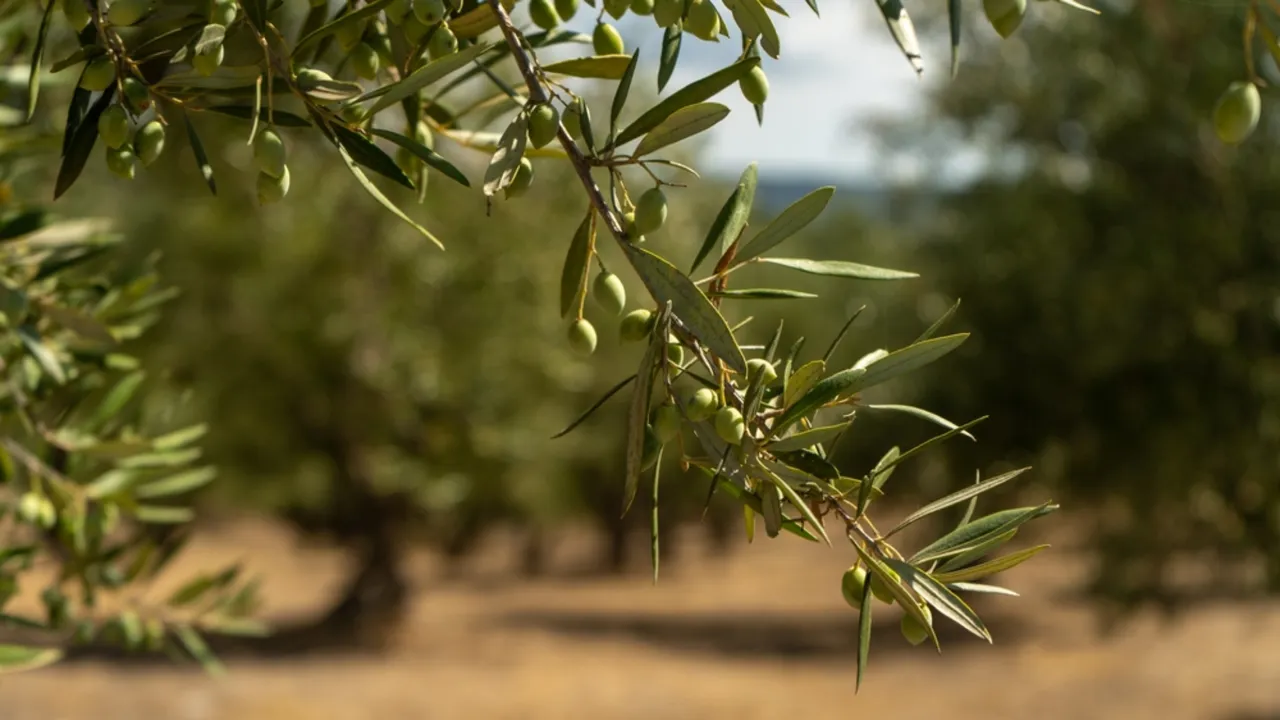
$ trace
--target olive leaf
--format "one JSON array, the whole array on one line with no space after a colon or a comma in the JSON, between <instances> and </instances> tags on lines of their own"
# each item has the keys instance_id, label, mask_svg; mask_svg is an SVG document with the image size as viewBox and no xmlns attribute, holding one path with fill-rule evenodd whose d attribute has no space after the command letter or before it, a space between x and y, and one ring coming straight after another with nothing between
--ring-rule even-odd
<instances>
[{"instance_id":1,"label":"olive leaf","mask_svg":"<svg viewBox=\"0 0 1280 720\"><path fill-rule=\"evenodd\" d=\"M888 538L917 521L934 513L973 498L985 492L1016 478L1028 470L1027 466L1000 475L962 489L924 506L911 513L882 536Z\"/></svg>"},{"instance_id":2,"label":"olive leaf","mask_svg":"<svg viewBox=\"0 0 1280 720\"><path fill-rule=\"evenodd\" d=\"M657 77L658 91L664 90L673 73L678 61L683 33L680 24L675 24L665 29L662 43L659 66Z\"/></svg>"},{"instance_id":3,"label":"olive leaf","mask_svg":"<svg viewBox=\"0 0 1280 720\"><path fill-rule=\"evenodd\" d=\"M641 157L710 129L727 117L730 111L726 106L716 103L700 103L679 109L644 136L633 153L633 157Z\"/></svg>"},{"instance_id":4,"label":"olive leaf","mask_svg":"<svg viewBox=\"0 0 1280 720\"><path fill-rule=\"evenodd\" d=\"M351 130L343 125L333 125L332 129L337 140L347 151L355 162L409 189L415 189L413 182L390 156L364 135Z\"/></svg>"},{"instance_id":5,"label":"olive leaf","mask_svg":"<svg viewBox=\"0 0 1280 720\"><path fill-rule=\"evenodd\" d=\"M217 185L209 158L195 128L188 115L184 113L183 117L189 143L199 172L213 195L217 195Z\"/></svg>"},{"instance_id":6,"label":"olive leaf","mask_svg":"<svg viewBox=\"0 0 1280 720\"><path fill-rule=\"evenodd\" d=\"M861 543L855 542L853 544L861 560L871 574L879 576L892 597L903 610L927 630L929 636L940 651L940 645L931 619L925 616L914 593L904 583L900 573L888 566L889 558L882 559L868 550Z\"/></svg>"},{"instance_id":7,"label":"olive leaf","mask_svg":"<svg viewBox=\"0 0 1280 720\"><path fill-rule=\"evenodd\" d=\"M663 303L647 348L637 373L637 381L633 393L628 415L628 437L626 455L626 471L622 512L624 516L631 506L638 488L640 475L642 470L645 440L651 396L655 378L659 371L659 358L666 358L666 332L671 312L671 303Z\"/></svg>"},{"instance_id":8,"label":"olive leaf","mask_svg":"<svg viewBox=\"0 0 1280 720\"><path fill-rule=\"evenodd\" d=\"M735 259L739 262L744 262L764 254L806 227L821 214L828 204L835 191L834 186L827 186L813 191L793 203L784 210L754 237L741 248Z\"/></svg>"},{"instance_id":9,"label":"olive leaf","mask_svg":"<svg viewBox=\"0 0 1280 720\"><path fill-rule=\"evenodd\" d=\"M498 146L490 161L484 177L484 192L486 196L492 196L510 184L524 154L527 137L527 116L520 112L507 127L498 142Z\"/></svg>"},{"instance_id":10,"label":"olive leaf","mask_svg":"<svg viewBox=\"0 0 1280 720\"><path fill-rule=\"evenodd\" d=\"M868 265L844 261L827 260L823 261L800 258L762 258L756 258L756 261L780 266L815 275L871 280L889 280L910 279L920 277L917 273L881 268Z\"/></svg>"},{"instance_id":11,"label":"olive leaf","mask_svg":"<svg viewBox=\"0 0 1280 720\"><path fill-rule=\"evenodd\" d=\"M896 43L914 70L919 74L923 72L923 64L918 40L911 20L901 0L876 0L877 6L885 20Z\"/></svg>"},{"instance_id":12,"label":"olive leaf","mask_svg":"<svg viewBox=\"0 0 1280 720\"><path fill-rule=\"evenodd\" d=\"M929 605L972 634L991 643L992 639L991 634L977 614L962 600L938 581L919 569L905 562L892 558L886 558L885 563L898 573L904 585L910 588Z\"/></svg>"},{"instance_id":13,"label":"olive leaf","mask_svg":"<svg viewBox=\"0 0 1280 720\"><path fill-rule=\"evenodd\" d=\"M951 54L950 75L953 80L957 75L959 62L959 48L961 40L961 20L962 10L960 0L947 0Z\"/></svg>"},{"instance_id":14,"label":"olive leaf","mask_svg":"<svg viewBox=\"0 0 1280 720\"><path fill-rule=\"evenodd\" d=\"M1044 550L1050 548L1049 544L1041 544L994 559L990 561L955 571L934 573L933 577L939 582L946 583L962 582L979 579L1010 569L1028 560Z\"/></svg>"},{"instance_id":15,"label":"olive leaf","mask_svg":"<svg viewBox=\"0 0 1280 720\"><path fill-rule=\"evenodd\" d=\"M137 498L150 499L185 494L211 483L217 477L217 470L212 467L205 467L179 473L160 480L140 485L135 489L134 494Z\"/></svg>"},{"instance_id":16,"label":"olive leaf","mask_svg":"<svg viewBox=\"0 0 1280 720\"><path fill-rule=\"evenodd\" d=\"M351 26L375 15L396 0L374 0L353 11L344 12L331 22L325 24L300 38L294 46L292 54L295 58L305 48L312 43L333 34L339 30Z\"/></svg>"},{"instance_id":17,"label":"olive leaf","mask_svg":"<svg viewBox=\"0 0 1280 720\"><path fill-rule=\"evenodd\" d=\"M570 313L580 306L587 293L587 280L592 251L591 235L593 227L594 210L589 208L587 213L578 227L569 246L562 270L560 285L560 313L562 318L567 317Z\"/></svg>"},{"instance_id":18,"label":"olive leaf","mask_svg":"<svg viewBox=\"0 0 1280 720\"><path fill-rule=\"evenodd\" d=\"M728 299L758 299L765 300L788 299L814 299L819 297L817 294L786 289L764 288L745 288L743 289L727 289L708 293L708 297Z\"/></svg>"},{"instance_id":19,"label":"olive leaf","mask_svg":"<svg viewBox=\"0 0 1280 720\"><path fill-rule=\"evenodd\" d=\"M541 66L545 73L565 75L576 77L615 80L621 79L632 64L633 56L624 54L605 55L573 58Z\"/></svg>"},{"instance_id":20,"label":"olive leaf","mask_svg":"<svg viewBox=\"0 0 1280 720\"><path fill-rule=\"evenodd\" d=\"M744 170L735 189L722 206L711 226L705 239L690 268L690 272L694 271L712 251L718 245L723 253L735 241L746 226L752 209L758 178L758 163L752 162Z\"/></svg>"},{"instance_id":21,"label":"olive leaf","mask_svg":"<svg viewBox=\"0 0 1280 720\"><path fill-rule=\"evenodd\" d=\"M855 688L855 695L860 687L869 658L869 649L871 636L873 604L871 581L864 583L859 613L859 634L857 656L857 670ZM816 14L816 6L814 8Z\"/></svg>"},{"instance_id":22,"label":"olive leaf","mask_svg":"<svg viewBox=\"0 0 1280 720\"><path fill-rule=\"evenodd\" d=\"M47 666L57 662L61 659L63 654L59 648L48 648L32 647L9 644L1 644L0 649L0 674L23 672Z\"/></svg>"},{"instance_id":23,"label":"olive leaf","mask_svg":"<svg viewBox=\"0 0 1280 720\"><path fill-rule=\"evenodd\" d=\"M353 102L360 103L377 98L377 102L370 106L367 113L373 115L418 93L433 83L449 75L468 64L494 47L494 43L479 43L428 63L400 80L368 92L356 98Z\"/></svg>"},{"instance_id":24,"label":"olive leaf","mask_svg":"<svg viewBox=\"0 0 1280 720\"><path fill-rule=\"evenodd\" d=\"M920 564L956 555L969 550L1022 525L1031 520L1049 514L1059 507L1051 503L1045 503L1038 506L1004 510L983 517L959 528L936 540L914 554L910 559L911 563Z\"/></svg>"},{"instance_id":25,"label":"olive leaf","mask_svg":"<svg viewBox=\"0 0 1280 720\"><path fill-rule=\"evenodd\" d=\"M32 119L37 105L41 78L43 58L48 31L56 3L49 0L43 14L36 38L35 47L32 55L28 85L27 112L26 116L28 121Z\"/></svg>"},{"instance_id":26,"label":"olive leaf","mask_svg":"<svg viewBox=\"0 0 1280 720\"><path fill-rule=\"evenodd\" d=\"M814 428L793 434L785 438L768 443L767 448L772 452L782 452L805 449L828 442L841 434L849 426L848 422Z\"/></svg>"},{"instance_id":27,"label":"olive leaf","mask_svg":"<svg viewBox=\"0 0 1280 720\"><path fill-rule=\"evenodd\" d=\"M621 131L612 146L619 146L641 137L657 126L679 109L697 103L704 102L735 83L760 64L759 58L745 58L732 65L715 72L680 89L645 112L638 119Z\"/></svg>"},{"instance_id":28,"label":"olive leaf","mask_svg":"<svg viewBox=\"0 0 1280 720\"><path fill-rule=\"evenodd\" d=\"M470 187L471 183L465 175L454 165L433 150L414 139L399 133L375 127L372 131L374 135L388 140L400 147L405 148L428 166L444 174L451 179L466 187Z\"/></svg>"},{"instance_id":29,"label":"olive leaf","mask_svg":"<svg viewBox=\"0 0 1280 720\"><path fill-rule=\"evenodd\" d=\"M97 123L99 118L111 102L115 90L114 85L103 92L99 99L90 106L87 105L89 94L78 87L68 113L67 132L64 138L64 152L55 183L54 196L55 201L72 187L82 172L90 154L95 146L98 135ZM82 98L88 110L80 117L78 104L74 98Z\"/></svg>"},{"instance_id":30,"label":"olive leaf","mask_svg":"<svg viewBox=\"0 0 1280 720\"><path fill-rule=\"evenodd\" d=\"M700 342L736 372L746 374L746 360L727 323L717 309L689 278L660 256L630 244L624 244L623 248L637 273L659 305L671 302L673 314Z\"/></svg>"},{"instance_id":31,"label":"olive leaf","mask_svg":"<svg viewBox=\"0 0 1280 720\"><path fill-rule=\"evenodd\" d=\"M858 407L876 411L887 411L904 413L927 421L948 429L957 429L958 425L936 414L924 409L907 405L885 404L863 404ZM971 440L976 440L969 432L960 433Z\"/></svg>"},{"instance_id":32,"label":"olive leaf","mask_svg":"<svg viewBox=\"0 0 1280 720\"><path fill-rule=\"evenodd\" d=\"M617 87L612 101L610 115L610 125L611 133L616 127L617 121L620 116L628 97L633 80L635 71L638 65L639 49L638 47L629 58L626 68ZM585 101L582 105L584 120L588 114ZM588 125L584 125L583 132L586 137ZM588 146L593 144L588 138Z\"/></svg>"},{"instance_id":33,"label":"olive leaf","mask_svg":"<svg viewBox=\"0 0 1280 720\"><path fill-rule=\"evenodd\" d=\"M444 249L443 243L424 227L413 220L385 196L360 169L357 164L344 147L338 144L337 148L349 171L355 176L362 187L376 200L404 222L412 227L442 250Z\"/></svg>"},{"instance_id":34,"label":"olive leaf","mask_svg":"<svg viewBox=\"0 0 1280 720\"><path fill-rule=\"evenodd\" d=\"M749 39L759 38L761 47L773 58L778 58L780 51L780 43L777 30L760 0L733 0L728 6L744 36Z\"/></svg>"},{"instance_id":35,"label":"olive leaf","mask_svg":"<svg viewBox=\"0 0 1280 720\"><path fill-rule=\"evenodd\" d=\"M310 127L310 122L300 116L279 109L275 109L269 113L267 109L263 108L258 111L256 115L259 121L269 121L280 127ZM256 117L253 107L242 105L217 105L200 108L203 110L245 120L252 120Z\"/></svg>"}]
</instances>

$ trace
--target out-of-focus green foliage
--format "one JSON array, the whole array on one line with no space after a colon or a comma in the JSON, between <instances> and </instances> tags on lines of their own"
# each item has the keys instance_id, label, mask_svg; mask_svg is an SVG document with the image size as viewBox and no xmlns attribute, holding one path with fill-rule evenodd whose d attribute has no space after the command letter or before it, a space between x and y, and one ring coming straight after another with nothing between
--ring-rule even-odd
<instances>
[{"instance_id":1,"label":"out-of-focus green foliage","mask_svg":"<svg viewBox=\"0 0 1280 720\"><path fill-rule=\"evenodd\" d=\"M955 354L963 381L929 377L921 400L944 414L992 413L978 432L984 444L1035 464L1058 494L1099 503L1099 526L1092 536L1098 565L1091 593L1131 609L1149 600L1170 606L1201 595L1280 592L1280 235L1274 205L1280 191L1275 124L1264 115L1259 133L1235 149L1216 140L1209 114L1222 87L1246 75L1237 27L1221 9L1192 3L1140 4L1108 9L1102 23L1046 22L1024 27L1016 38L998 47L972 44L959 79L936 92L927 124L940 131L939 145L963 136L1000 149L999 165L1016 167L942 198L942 212L924 217L925 233L904 251L923 275L921 293L965 299L957 323L973 332L975 341ZM1280 75L1262 44L1255 48L1258 73L1273 83ZM924 128L902 128L899 140Z\"/></svg>"}]
</instances>

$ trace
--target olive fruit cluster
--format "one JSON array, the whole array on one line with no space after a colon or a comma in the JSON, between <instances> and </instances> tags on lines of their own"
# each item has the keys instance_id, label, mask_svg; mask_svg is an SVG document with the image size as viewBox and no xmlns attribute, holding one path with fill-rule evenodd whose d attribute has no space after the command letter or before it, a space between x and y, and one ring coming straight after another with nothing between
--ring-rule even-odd
<instances>
[{"instance_id":1,"label":"olive fruit cluster","mask_svg":"<svg viewBox=\"0 0 1280 720\"><path fill-rule=\"evenodd\" d=\"M866 586L869 580L872 595L877 599L887 604L893 604L895 599L884 579L878 574L870 573L859 565L854 565L844 572L841 579L841 591L845 602L855 609L860 609ZM910 613L904 613L900 623L900 630L906 640L913 645L918 645L929 637L929 630ZM931 621L931 611L927 605L919 605L923 615Z\"/></svg>"},{"instance_id":2,"label":"olive fruit cluster","mask_svg":"<svg viewBox=\"0 0 1280 720\"><path fill-rule=\"evenodd\" d=\"M140 95L133 87L141 88L141 97L146 97L146 92L139 82L131 78L127 82L124 102L110 105L98 116L97 131L105 146L105 161L109 170L121 178L131 179L135 177L138 164L149 166L159 158L165 146L166 133L164 124L160 120L152 119L142 124L134 131L134 120L140 112L139 105L150 105L139 100Z\"/></svg>"},{"instance_id":3,"label":"olive fruit cluster","mask_svg":"<svg viewBox=\"0 0 1280 720\"><path fill-rule=\"evenodd\" d=\"M615 317L622 315L626 306L626 293L624 285L618 276L607 271L601 271L592 282L591 295L598 306L608 314ZM581 354L588 355L595 351L598 339L594 326L584 318L577 318L570 324L568 334L570 346ZM628 315L621 320L625 326ZM647 310L639 310L637 312L649 314Z\"/></svg>"},{"instance_id":4,"label":"olive fruit cluster","mask_svg":"<svg viewBox=\"0 0 1280 720\"><path fill-rule=\"evenodd\" d=\"M280 201L287 195L290 185L290 175L287 163L287 152L283 140L274 128L264 128L254 140L253 151L254 163L258 171L256 186L259 202L264 205Z\"/></svg>"}]
</instances>

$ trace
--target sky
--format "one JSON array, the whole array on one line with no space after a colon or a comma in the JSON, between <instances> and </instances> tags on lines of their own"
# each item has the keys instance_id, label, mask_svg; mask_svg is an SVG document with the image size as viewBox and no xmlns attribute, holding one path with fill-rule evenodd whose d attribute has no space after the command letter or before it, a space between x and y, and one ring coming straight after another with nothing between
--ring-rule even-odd
<instances>
[{"instance_id":1,"label":"sky","mask_svg":"<svg viewBox=\"0 0 1280 720\"><path fill-rule=\"evenodd\" d=\"M781 39L780 59L766 58L763 66L771 81L763 128L758 125L751 106L732 88L714 98L732 109L730 115L709 133L707 154L699 167L718 175L736 176L748 162L758 161L762 176L820 176L856 183L901 179L917 169L909 159L897 158L892 164L877 154L874 138L859 123L868 118L909 114L921 107L928 85L911 68L893 41L873 1L819 0L821 17L817 17L802 0L779 0L791 17L773 16ZM663 95L735 61L740 48L738 29L731 25L732 37L717 44L703 42L686 35L677 68ZM650 18L627 15L618 25L629 52L638 45L642 54L642 76L652 79L663 35ZM585 3L567 27L588 33L594 28L595 14ZM931 66L939 69L946 60L942 57ZM646 59L653 65L644 73Z\"/></svg>"}]
</instances>

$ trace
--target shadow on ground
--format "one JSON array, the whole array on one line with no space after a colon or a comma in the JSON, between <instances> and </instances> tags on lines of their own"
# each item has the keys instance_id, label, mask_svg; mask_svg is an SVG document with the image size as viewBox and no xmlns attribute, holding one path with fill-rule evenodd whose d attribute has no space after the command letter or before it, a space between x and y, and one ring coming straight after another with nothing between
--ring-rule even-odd
<instances>
[{"instance_id":1,"label":"shadow on ground","mask_svg":"<svg viewBox=\"0 0 1280 720\"><path fill-rule=\"evenodd\" d=\"M614 612L598 613L532 610L509 613L500 621L509 627L541 630L578 638L634 641L670 651L729 656L738 659L758 659L823 660L857 656L858 616L852 612L838 616L823 613L803 616L767 614L668 615ZM940 643L947 649L987 644L953 623L941 619L936 625ZM1016 618L992 618L987 627L1004 645L1016 644L1026 636L1026 626ZM895 612L873 620L874 637L898 635L899 615ZM874 648L877 655L918 650L903 642L885 642Z\"/></svg>"}]
</instances>

